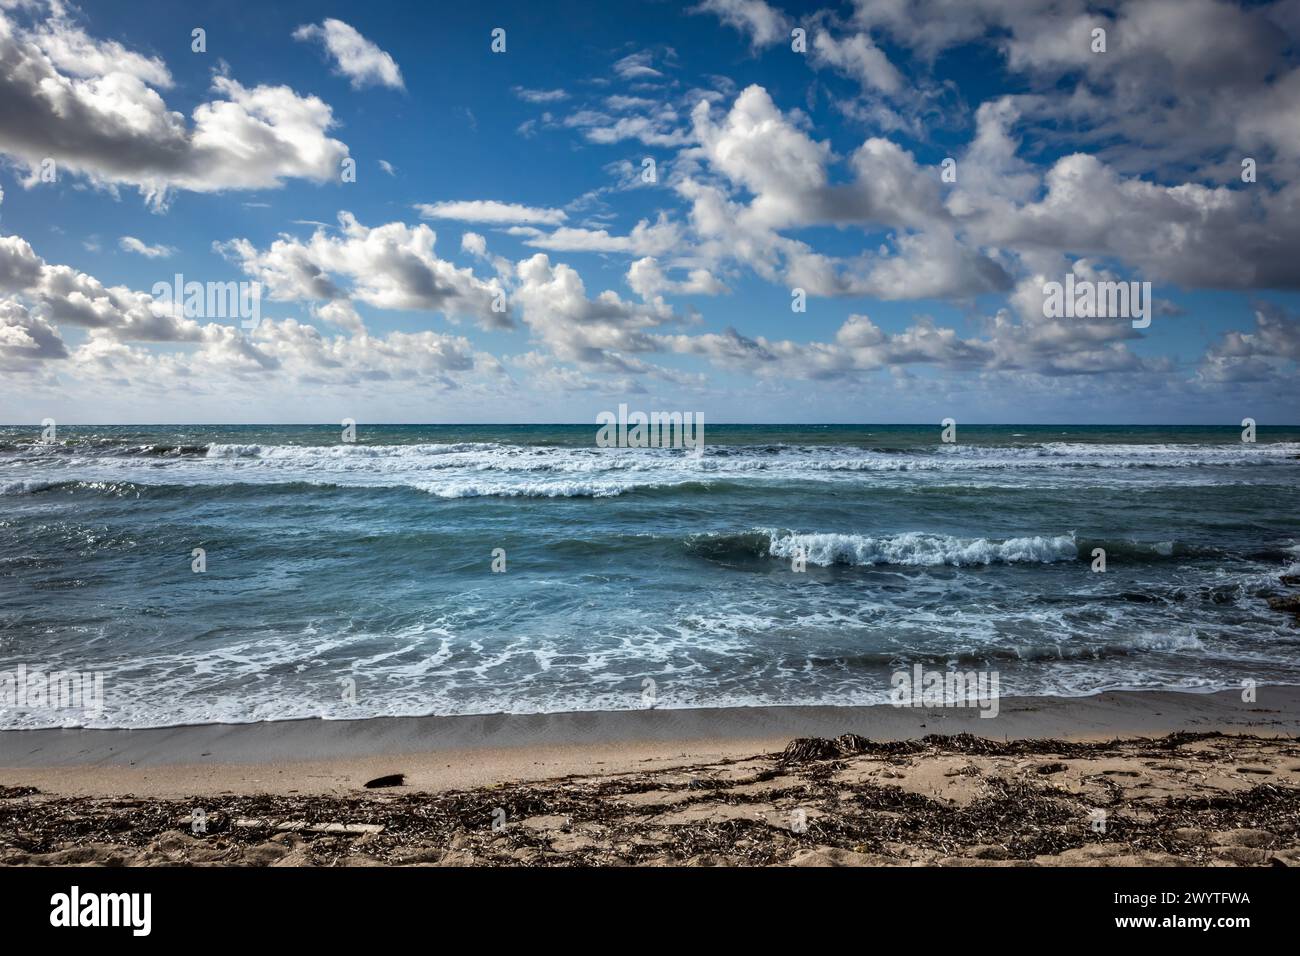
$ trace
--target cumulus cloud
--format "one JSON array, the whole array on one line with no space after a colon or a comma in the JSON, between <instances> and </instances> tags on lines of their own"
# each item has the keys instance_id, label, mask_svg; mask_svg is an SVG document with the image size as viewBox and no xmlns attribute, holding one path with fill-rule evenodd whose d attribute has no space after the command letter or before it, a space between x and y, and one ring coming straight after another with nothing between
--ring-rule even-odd
<instances>
[{"instance_id":1,"label":"cumulus cloud","mask_svg":"<svg viewBox=\"0 0 1300 956\"><path fill-rule=\"evenodd\" d=\"M1293 389L1300 357L1300 317L1273 303L1259 303L1254 310L1254 328L1247 332L1228 331L1208 349L1197 372L1197 380L1204 385L1238 385L1248 383L1264 383L1286 389Z\"/></svg>"},{"instance_id":2,"label":"cumulus cloud","mask_svg":"<svg viewBox=\"0 0 1300 956\"><path fill-rule=\"evenodd\" d=\"M627 273L628 286L644 300L650 301L665 294L718 295L729 291L726 285L719 280L706 268L691 269L684 280L673 280L667 276L657 259L648 255L633 262Z\"/></svg>"},{"instance_id":3,"label":"cumulus cloud","mask_svg":"<svg viewBox=\"0 0 1300 956\"><path fill-rule=\"evenodd\" d=\"M692 115L698 147L688 155L730 185L729 189L694 174L681 177L676 191L691 203L691 224L701 238L700 254L741 259L765 278L803 288L814 295L871 295L883 298L961 297L1009 288L1010 280L1003 266L968 241L940 196L937 176L919 166L912 155L888 139L869 137L848 159L849 176L835 182L830 174L834 155L828 143L815 140L780 111L766 90L756 85L742 90L720 121L707 101L699 103ZM875 252L847 261L819 253L805 242L783 234L787 230L824 224L896 229L892 239Z\"/></svg>"},{"instance_id":4,"label":"cumulus cloud","mask_svg":"<svg viewBox=\"0 0 1300 956\"><path fill-rule=\"evenodd\" d=\"M160 354L94 333L67 357L68 370L89 381L103 380L126 381L143 390L158 390L174 398L180 394L222 394L230 382L253 384L264 394L311 387L317 391L362 386L372 389L388 384L420 385L443 389L458 389L466 376L484 374L491 381L499 378L499 362L474 350L466 338L426 330L413 333L331 335L293 319L264 319L250 335L228 325L207 324L190 351Z\"/></svg>"},{"instance_id":5,"label":"cumulus cloud","mask_svg":"<svg viewBox=\"0 0 1300 956\"><path fill-rule=\"evenodd\" d=\"M706 102L692 112L697 146L684 154L713 179L689 171L674 187L691 204L691 225L700 238L700 254L736 257L767 279L798 285L817 295L870 295L890 299L937 297L956 298L1010 290L1016 270L1060 269L1068 257L1111 257L1145 279L1191 287L1236 288L1299 288L1300 274L1293 251L1300 243L1300 181L1230 186L1180 181L1168 185L1123 173L1095 155L1079 151L1062 156L1044 170L1022 159L1016 125L1023 115L1023 101L1010 96L982 104L976 116L976 134L959 160L957 182L941 187L937 168L923 168L910 153L885 137L869 137L839 164L827 142L817 140L777 107L766 90L754 85L742 91L721 118ZM827 224L888 231L877 249L848 260L826 255L787 233L804 227ZM849 175L832 174L841 164Z\"/></svg>"},{"instance_id":6,"label":"cumulus cloud","mask_svg":"<svg viewBox=\"0 0 1300 956\"><path fill-rule=\"evenodd\" d=\"M39 278L45 265L43 260L35 252L30 244L20 236L11 235L0 237L0 290L9 291L21 291L35 285Z\"/></svg>"},{"instance_id":7,"label":"cumulus cloud","mask_svg":"<svg viewBox=\"0 0 1300 956\"><path fill-rule=\"evenodd\" d=\"M513 324L509 312L495 308L504 290L497 278L486 280L435 255L436 233L426 224L411 226L397 221L373 228L361 224L349 211L339 213L337 230L320 225L306 241L284 235L262 250L245 238L220 244L218 249L242 267L246 274L262 283L272 301L303 301L321 304L356 301L378 308L435 312L453 320L466 315L485 327L508 328Z\"/></svg>"},{"instance_id":8,"label":"cumulus cloud","mask_svg":"<svg viewBox=\"0 0 1300 956\"><path fill-rule=\"evenodd\" d=\"M170 110L155 87L166 88L172 82L161 61L130 54L115 45L92 40L60 18L26 30L0 10L0 134L0 152L36 170L44 160L53 158L61 174L76 173L99 185L134 185L154 206L165 206L171 190L209 191L274 188L290 177L323 181L337 176L347 146L325 134L335 124L330 107L315 96L301 96L286 86L247 87L221 73L212 80L213 99L194 108L191 125L178 113Z\"/></svg>"},{"instance_id":9,"label":"cumulus cloud","mask_svg":"<svg viewBox=\"0 0 1300 956\"><path fill-rule=\"evenodd\" d=\"M146 56L129 49L116 41L93 38L71 20L60 7L54 6L43 23L38 23L27 36L49 59L56 68L72 75L90 77L104 76L111 73L120 73L132 76L151 86L165 89L173 86L173 78L161 58Z\"/></svg>"},{"instance_id":10,"label":"cumulus cloud","mask_svg":"<svg viewBox=\"0 0 1300 956\"><path fill-rule=\"evenodd\" d=\"M652 329L681 319L664 303L640 304L626 301L611 289L589 298L582 277L569 265L552 263L546 254L540 253L516 265L517 285L512 297L519 303L523 320L532 334L556 359L589 368L633 374L661 371L636 357L636 353L658 352L661 347L651 333Z\"/></svg>"},{"instance_id":11,"label":"cumulus cloud","mask_svg":"<svg viewBox=\"0 0 1300 956\"><path fill-rule=\"evenodd\" d=\"M466 337L429 330L371 335L357 322L344 335L328 334L294 319L266 318L249 334L232 321L202 321L175 315L173 304L124 286L106 286L96 278L65 265L46 263L21 236L0 236L0 370L29 376L55 367L77 381L125 383L164 393L208 388L220 391L223 382L253 378L283 385L345 386L388 381L430 384L440 388L456 388L466 374L484 375L492 381L504 374L498 359L477 351ZM345 299L321 303L315 311L341 326L352 303ZM71 349L59 334L59 324L78 326L86 330L83 343ZM166 342L175 347L159 353L135 343ZM373 231L354 230L354 237L363 247Z\"/></svg>"},{"instance_id":12,"label":"cumulus cloud","mask_svg":"<svg viewBox=\"0 0 1300 956\"><path fill-rule=\"evenodd\" d=\"M988 337L996 356L989 366L1000 370L1027 371L1046 376L1060 376L1160 369L1160 363L1143 362L1126 344L1141 337L1128 320L1109 318L1055 318L1044 316L1044 286L1049 277L1039 274L1023 278L1009 296L1010 308L1000 310L986 322ZM1114 281L1117 276L1087 260L1076 260L1069 268L1079 279L1091 281Z\"/></svg>"},{"instance_id":13,"label":"cumulus cloud","mask_svg":"<svg viewBox=\"0 0 1300 956\"><path fill-rule=\"evenodd\" d=\"M193 341L199 336L198 326L193 321L173 315L170 303L156 303L151 295L120 286L107 287L93 276L66 265L48 263L36 254L28 242L17 236L0 237L0 292L24 296L42 321L79 326L124 340L157 341Z\"/></svg>"},{"instance_id":14,"label":"cumulus cloud","mask_svg":"<svg viewBox=\"0 0 1300 956\"><path fill-rule=\"evenodd\" d=\"M832 342L797 342L789 340L771 340L762 336L748 337L731 328L720 334L666 336L664 344L676 352L703 356L720 367L745 371L765 379L832 379L904 365L923 363L955 368L976 367L990 359L992 352L986 344L959 338L954 330L936 326L932 320L923 318L902 333L888 334L863 315L851 315L841 326Z\"/></svg>"},{"instance_id":15,"label":"cumulus cloud","mask_svg":"<svg viewBox=\"0 0 1300 956\"><path fill-rule=\"evenodd\" d=\"M887 94L896 94L904 84L902 76L889 60L885 53L877 47L868 34L858 33L840 39L824 30L814 34L811 52L816 63L829 66L855 79L867 90L878 90Z\"/></svg>"},{"instance_id":16,"label":"cumulus cloud","mask_svg":"<svg viewBox=\"0 0 1300 956\"><path fill-rule=\"evenodd\" d=\"M354 89L375 85L404 90L404 83L400 70L393 57L366 38L350 25L338 19L328 18L321 23L304 25L297 28L293 35L295 40L320 42L333 60L337 71L348 78Z\"/></svg>"},{"instance_id":17,"label":"cumulus cloud","mask_svg":"<svg viewBox=\"0 0 1300 956\"><path fill-rule=\"evenodd\" d=\"M986 243L1018 249L1029 255L1040 252L1116 257L1152 280L1194 287L1241 288L1300 288L1300 273L1293 250L1300 244L1300 183L1272 189L1262 185L1247 189L1189 183L1165 185L1123 175L1093 155L1076 153L1057 159L1042 178L1042 195L1019 203L1013 196L959 192L952 208L961 214L966 229Z\"/></svg>"},{"instance_id":18,"label":"cumulus cloud","mask_svg":"<svg viewBox=\"0 0 1300 956\"><path fill-rule=\"evenodd\" d=\"M878 3L856 0L852 24L865 35L884 36L928 60L965 43L982 43L994 48L1009 69L1031 83L1032 95L1025 98L1026 120L1039 125L1045 136L1058 136L1063 118L1127 171L1173 169L1177 164L1200 163L1222 147L1261 153L1286 162L1294 170L1300 155L1299 113L1300 69L1294 60L1294 3L1235 4L1219 0L1127 0L1102 10L1084 0L917 0L907 3ZM1107 31L1106 54L1091 52L1091 32L1098 27Z\"/></svg>"},{"instance_id":19,"label":"cumulus cloud","mask_svg":"<svg viewBox=\"0 0 1300 956\"><path fill-rule=\"evenodd\" d=\"M782 113L763 86L752 85L741 92L719 123L708 103L698 104L692 115L695 135L701 147L694 154L752 196L745 218L768 229L822 223L843 223L917 227L950 220L939 195L937 176L919 166L911 154L886 138L870 137L848 158L852 179L833 184L829 170L834 155L828 142L815 140Z\"/></svg>"},{"instance_id":20,"label":"cumulus cloud","mask_svg":"<svg viewBox=\"0 0 1300 956\"><path fill-rule=\"evenodd\" d=\"M1085 375L1138 373L1150 376L1168 374L1170 365L1162 360L1144 360L1128 348L1127 341L1139 337L1128 322L1109 319L1048 319L1042 315L1041 275L1021 282L1012 297L1015 308L1001 310L983 323L983 335L965 338L926 315L918 315L900 332L887 332L862 313L849 315L830 341L798 341L745 336L732 327L721 333L663 335L655 338L661 347L677 353L700 356L719 367L747 372L767 380L846 379L884 370L896 372L909 366L928 366L944 370L1006 375L1024 373L1047 379ZM1081 277L1108 278L1108 274L1081 260L1074 268Z\"/></svg>"},{"instance_id":21,"label":"cumulus cloud","mask_svg":"<svg viewBox=\"0 0 1300 956\"><path fill-rule=\"evenodd\" d=\"M47 361L66 359L68 355L67 349L57 330L41 317L32 315L28 308L14 297L0 298L0 369L12 372L23 372L32 371Z\"/></svg>"},{"instance_id":22,"label":"cumulus cloud","mask_svg":"<svg viewBox=\"0 0 1300 956\"><path fill-rule=\"evenodd\" d=\"M1300 289L1300 86L1295 2L1233 5L1219 0L1124 2L1099 8L1085 0L859 0L851 10L809 15L809 66L822 70L799 105L717 76L689 92L667 47L622 56L586 100L579 89L513 87L513 95L542 113L527 130L570 130L578 145L641 144L660 161L658 183L644 184L632 159L617 160L618 184L592 188L561 208L486 199L417 204L420 218L492 228L528 248L522 261L506 260L479 231L452 233L468 269L441 258L430 224L363 225L348 212L311 232L223 242L216 248L266 290L272 313L254 333L174 314L171 303L40 257L22 237L0 236L0 369L47 376L65 368L99 382L282 381L345 387L360 382L416 382L449 389L516 370L542 389L641 388L650 377L688 389L707 380L664 364L697 363L766 380L856 380L923 367L1006 385L1052 382L1067 392L1089 376L1171 383L1176 367L1125 320L1044 318L1042 285L1069 272L1096 279L1144 278L1185 288ZM0 153L31 169L45 156L96 187L134 186L159 207L177 190L269 189L295 178L327 182L347 155L328 104L283 86L243 87L222 64L188 118L168 108L163 96L176 85L162 58L92 36L62 13L22 26L32 5L0 3ZM1295 314L1264 303L1255 307L1252 324L1218 337L1193 373L1200 388L1285 387L1300 353ZM726 299L700 306L706 316L668 305L673 296L721 296L754 274L783 307L794 286L814 296L948 302L903 321L857 302L822 303L805 336L755 335L725 325ZM327 20L295 31L296 38L320 44L352 86L404 87L394 59L340 20ZM453 330L372 334L362 317L368 309L422 312L514 331L528 351L497 360ZM979 44L1008 70L1010 91L969 107L928 72L944 66L946 51ZM692 9L742 33L756 52L786 43L793 21L765 0L702 0ZM593 285L561 258L572 252L624 257L624 294ZM957 180L940 180L931 118L944 127ZM122 250L160 260L172 250L124 235ZM1259 182L1241 183L1238 162L1247 152L1261 162ZM639 204L631 217L605 200L635 187ZM1089 52L1090 30L1108 29L1107 55ZM956 304L966 323L935 320Z\"/></svg>"}]
</instances>

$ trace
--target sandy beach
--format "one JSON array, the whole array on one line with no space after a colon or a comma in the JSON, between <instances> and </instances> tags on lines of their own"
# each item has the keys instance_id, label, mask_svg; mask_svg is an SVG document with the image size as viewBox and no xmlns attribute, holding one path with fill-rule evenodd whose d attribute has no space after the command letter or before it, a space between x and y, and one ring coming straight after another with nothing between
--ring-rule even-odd
<instances>
[{"instance_id":1,"label":"sandy beach","mask_svg":"<svg viewBox=\"0 0 1300 956\"><path fill-rule=\"evenodd\" d=\"M833 865L1097 864L1300 865L1300 687L1262 687L1254 703L1226 693L1116 692L1081 698L1007 698L994 720L956 709L862 708L752 708L287 722L130 730L38 730L0 732L0 863L214 864L431 863L446 865L806 864Z\"/></svg>"}]
</instances>

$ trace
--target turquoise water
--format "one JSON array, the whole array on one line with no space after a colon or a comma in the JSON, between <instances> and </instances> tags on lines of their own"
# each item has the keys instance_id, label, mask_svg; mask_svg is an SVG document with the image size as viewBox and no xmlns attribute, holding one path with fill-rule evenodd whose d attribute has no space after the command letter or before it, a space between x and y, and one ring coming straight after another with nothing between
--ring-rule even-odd
<instances>
[{"instance_id":1,"label":"turquoise water","mask_svg":"<svg viewBox=\"0 0 1300 956\"><path fill-rule=\"evenodd\" d=\"M18 667L103 672L107 698L98 715L0 708L0 726L122 726L402 714L525 712L643 707L649 678L657 706L884 702L891 672L914 663L998 670L1002 693L1082 694L1127 687L1225 688L1242 682L1300 683L1300 632L1291 618L1266 608L1279 576L1300 559L1300 428L1260 428L1256 444L1242 444L1237 427L960 426L957 445L941 444L939 426L707 426L703 457L676 450L596 448L594 426L359 426L356 443L342 443L338 427L169 426L60 428L57 443L38 443L39 428L0 428L0 673ZM1107 551L1106 573L1090 570L1096 547ZM191 570L193 548L206 551L206 572ZM493 574L493 550L504 549L506 571Z\"/></svg>"}]
</instances>

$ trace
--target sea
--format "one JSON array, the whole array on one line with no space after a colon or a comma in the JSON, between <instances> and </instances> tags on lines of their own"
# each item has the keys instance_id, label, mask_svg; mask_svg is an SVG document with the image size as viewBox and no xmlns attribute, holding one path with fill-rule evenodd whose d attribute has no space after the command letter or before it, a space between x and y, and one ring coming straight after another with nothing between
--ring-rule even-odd
<instances>
[{"instance_id":1,"label":"sea","mask_svg":"<svg viewBox=\"0 0 1300 956\"><path fill-rule=\"evenodd\" d=\"M0 728L79 726L131 728L219 722L764 705L863 705L889 701L894 674L914 668L998 672L1001 695L1087 695L1115 689L1164 688L1190 691L1300 683L1300 628L1295 617L1268 608L1282 574L1300 572L1300 427L1259 427L1253 443L1237 427L964 425L945 443L940 425L707 425L702 449L598 447L596 425L364 425L347 441L341 426L60 426L50 442L38 426L0 428L0 692L23 674L94 673L104 688L99 706L61 707L0 693Z\"/></svg>"}]
</instances>

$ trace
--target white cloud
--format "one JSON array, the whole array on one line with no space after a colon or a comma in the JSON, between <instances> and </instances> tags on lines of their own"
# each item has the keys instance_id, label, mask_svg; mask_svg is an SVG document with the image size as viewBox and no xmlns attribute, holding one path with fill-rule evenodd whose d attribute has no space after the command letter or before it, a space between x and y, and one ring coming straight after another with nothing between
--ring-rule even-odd
<instances>
[{"instance_id":1,"label":"white cloud","mask_svg":"<svg viewBox=\"0 0 1300 956\"><path fill-rule=\"evenodd\" d=\"M210 191L275 188L290 177L322 181L336 177L348 148L325 134L335 123L329 106L314 96L300 96L286 86L247 87L220 73L211 82L215 99L197 105L190 127L148 83L168 79L157 61L128 56L111 45L97 44L57 19L33 32L22 29L0 12L0 130L0 152L36 170L45 158L56 158L60 175L77 174L100 186L132 185L157 207L166 206L170 190Z\"/></svg>"},{"instance_id":2,"label":"white cloud","mask_svg":"<svg viewBox=\"0 0 1300 956\"><path fill-rule=\"evenodd\" d=\"M122 340L179 342L196 340L200 334L199 326L193 321L172 315L170 303L157 303L150 295L121 286L106 287L96 278L66 265L50 264L36 254L28 242L17 236L0 237L0 293L26 297L34 321L19 324L31 335L36 330L38 339L55 335L53 323L79 326Z\"/></svg>"},{"instance_id":3,"label":"white cloud","mask_svg":"<svg viewBox=\"0 0 1300 956\"><path fill-rule=\"evenodd\" d=\"M1300 68L1284 52L1295 44L1295 3L1241 4L1212 0L1129 0L1100 8L1083 0L916 0L907 3L856 1L853 22L865 34L884 35L930 62L944 51L970 42L991 45L1032 92L1023 99L1026 120L1036 124L1045 137L1060 137L1062 128L1075 128L1128 171L1148 170L1171 171L1186 163L1201 163L1221 149L1272 156L1285 162L1293 175L1300 161L1300 98ZM1092 53L1090 32L1099 26L1107 31L1106 53Z\"/></svg>"},{"instance_id":4,"label":"white cloud","mask_svg":"<svg viewBox=\"0 0 1300 956\"><path fill-rule=\"evenodd\" d=\"M1255 325L1250 332L1228 331L1206 352L1196 378L1203 384L1214 385L1250 383L1266 383L1281 389L1293 389L1300 357L1300 317L1271 303L1260 303L1254 311Z\"/></svg>"},{"instance_id":5,"label":"white cloud","mask_svg":"<svg viewBox=\"0 0 1300 956\"><path fill-rule=\"evenodd\" d=\"M562 89L530 89L519 86L514 86L513 91L518 98L530 103L552 103L564 100L569 97L568 92Z\"/></svg>"},{"instance_id":6,"label":"white cloud","mask_svg":"<svg viewBox=\"0 0 1300 956\"><path fill-rule=\"evenodd\" d=\"M564 264L552 264L547 254L539 253L517 264L516 271L518 282L512 298L519 303L523 320L535 338L541 341L556 359L593 369L637 375L651 373L670 374L635 357L635 353L658 351L660 347L649 330L680 319L673 311L661 303L640 305L623 300L610 289L588 299L583 280L575 270Z\"/></svg>"},{"instance_id":7,"label":"white cloud","mask_svg":"<svg viewBox=\"0 0 1300 956\"><path fill-rule=\"evenodd\" d=\"M499 360L476 351L465 337L429 331L373 336L349 316L352 304L347 298L328 301L313 310L320 318L350 330L348 335L328 335L297 320L266 318L248 335L229 320L202 322L172 315L172 304L122 286L106 287L97 279L67 266L46 264L21 237L0 237L0 293L0 334L0 369L29 376L57 368L73 384L111 383L159 393L172 403L191 393L222 393L231 381L259 378L261 388L342 387L391 381L430 384L440 388L457 388L463 376L474 374L498 381L502 373ZM356 229L346 255L380 251L371 230ZM65 345L55 322L85 327L85 340L73 350ZM176 347L159 353L131 342L168 342Z\"/></svg>"},{"instance_id":8,"label":"white cloud","mask_svg":"<svg viewBox=\"0 0 1300 956\"><path fill-rule=\"evenodd\" d=\"M963 238L958 224L942 202L937 175L918 166L913 156L886 138L870 137L847 159L852 178L837 184L830 173L835 157L828 143L817 141L783 114L762 87L752 86L742 91L719 123L707 102L701 102L691 114L699 147L686 155L722 178L710 180L688 172L675 183L676 192L691 203L691 224L701 239L697 254L717 259L734 258L749 265L763 278L803 289L814 295L871 295L884 298L960 297L1007 288L1010 282L1002 266ZM805 242L782 234L786 230L825 224L896 229L879 249L847 261L820 253Z\"/></svg>"},{"instance_id":9,"label":"white cloud","mask_svg":"<svg viewBox=\"0 0 1300 956\"><path fill-rule=\"evenodd\" d=\"M848 20L829 11L809 16L810 64L824 69L804 105L777 104L767 90L715 78L691 92L668 73L676 55L666 48L624 56L613 68L621 84L593 75L590 102L565 89L513 87L513 96L541 107L528 131L570 129L588 143L650 146L615 150L619 183L590 190L561 209L484 199L415 205L421 217L468 224L450 235L468 269L439 257L431 225L392 222L368 228L346 213L306 235L232 240L219 248L295 319L272 315L255 334L173 315L170 304L67 266L47 263L19 236L0 237L0 369L161 387L255 378L331 386L392 380L449 388L505 372L467 338L441 330L371 335L362 316L369 309L417 310L493 328L522 328L531 351L502 360L540 386L571 392L652 377L689 387L690 374L652 363L653 356L749 373L766 381L837 379L848 382L922 366L1008 386L1057 380L1065 393L1084 375L1173 382L1172 361L1153 358L1162 328L1141 335L1123 321L1043 318L1041 285L1066 273L1215 288L1300 289L1300 72L1286 38L1300 20L1295 2L1240 6L1209 0L1090 6L1086 0L918 0L861 3ZM328 103L281 86L244 87L221 65L189 118L169 108L161 94L176 85L162 58L92 37L62 14L23 28L24 7L0 2L0 154L28 166L51 154L80 187L135 186L159 206L176 190L271 189L292 178L330 182L347 154ZM792 286L816 296L951 300L967 317L953 329L922 313L903 323L866 317L860 304L817 303L806 328L838 328L793 339L722 328L727 302L708 302L709 332L693 328L703 318L667 305L672 296L717 296L743 281L744 269L775 285L766 291L783 311ZM1264 305L1249 328L1221 335L1201 361L1194 384L1207 389L1257 383L1284 389L1300 352L1297 318ZM959 96L924 74L943 52L971 42L992 49L1013 74L1012 93L978 104L970 133ZM396 62L341 21L325 21L295 34L322 43L353 85L403 86ZM694 8L743 33L756 50L784 45L792 20L762 0L705 0ZM626 256L626 291L589 293L581 273L555 256L578 252ZM545 252L513 263L488 248L485 225ZM940 181L929 119L942 124L957 162L957 182ZM1110 50L1104 59L1087 52L1087 31L1098 19L1109 27ZM871 133L846 140L854 125L814 126L829 111L860 119ZM173 250L123 235L121 249L158 260ZM1243 185L1236 164L1246 151L1260 160L1260 182ZM641 184L636 158L657 158L661 184ZM631 187L639 190L633 217L605 201ZM862 86L849 96L831 70Z\"/></svg>"},{"instance_id":10,"label":"white cloud","mask_svg":"<svg viewBox=\"0 0 1300 956\"><path fill-rule=\"evenodd\" d=\"M749 37L752 45L756 48L766 47L782 41L789 35L788 22L783 14L762 0L704 0L698 6L692 9L692 13L709 13L716 16L724 23Z\"/></svg>"},{"instance_id":11,"label":"white cloud","mask_svg":"<svg viewBox=\"0 0 1300 956\"><path fill-rule=\"evenodd\" d=\"M501 224L515 223L545 225L556 225L566 220L566 214L562 209L533 207L490 200L474 200L470 201L448 201L429 204L418 204L414 206L423 218Z\"/></svg>"},{"instance_id":12,"label":"white cloud","mask_svg":"<svg viewBox=\"0 0 1300 956\"><path fill-rule=\"evenodd\" d=\"M622 78L626 80L651 80L663 77L663 73L651 66L653 59L652 53L643 51L625 56L614 64L614 71Z\"/></svg>"},{"instance_id":13,"label":"white cloud","mask_svg":"<svg viewBox=\"0 0 1300 956\"><path fill-rule=\"evenodd\" d=\"M1043 197L1021 205L995 204L971 215L968 227L988 243L1022 249L1117 257L1154 281L1177 283L1192 287L1249 288L1300 288L1300 273L1293 250L1300 247L1300 187L1235 189L1190 183L1168 186L1122 176L1094 156L1079 153L1059 158L1047 172Z\"/></svg>"},{"instance_id":14,"label":"white cloud","mask_svg":"<svg viewBox=\"0 0 1300 956\"><path fill-rule=\"evenodd\" d=\"M435 254L436 233L427 225L409 226L398 221L373 228L360 224L350 212L340 212L338 230L318 226L308 241L283 236L261 251L245 238L218 245L221 252L240 264L247 274L263 284L271 300L323 303L358 301L378 308L437 312L452 320L466 315L485 327L506 328L513 324L509 314L492 308L503 288L497 279L481 280L471 269L459 268Z\"/></svg>"},{"instance_id":15,"label":"white cloud","mask_svg":"<svg viewBox=\"0 0 1300 956\"><path fill-rule=\"evenodd\" d=\"M1188 182L1166 185L1120 172L1099 157L1081 152L1064 155L1043 172L1019 157L1020 142L1012 133L1024 102L1010 96L983 104L977 114L976 135L957 164L956 183L941 186L937 167L921 168L912 155L888 139L871 136L843 162L852 176L837 183L835 155L781 112L760 86L744 89L720 121L704 102L692 112L698 148L684 152L686 173L675 182L676 191L691 204L691 224L700 239L695 252L706 257L739 259L767 279L800 286L817 295L871 295L886 299L957 298L1008 289L1017 270L1063 271L1067 257L1111 257L1143 278L1190 287L1243 288L1300 288L1293 250L1300 245L1300 183L1251 184L1246 188ZM890 230L875 248L847 261L824 254L785 232L824 223ZM693 170L691 164L722 177L706 178Z\"/></svg>"},{"instance_id":16,"label":"white cloud","mask_svg":"<svg viewBox=\"0 0 1300 956\"><path fill-rule=\"evenodd\" d=\"M903 78L884 53L875 45L867 34L859 33L840 39L825 31L819 31L813 37L812 54L815 62L827 65L855 79L867 90L875 89L887 94L899 93L904 84Z\"/></svg>"},{"instance_id":17,"label":"white cloud","mask_svg":"<svg viewBox=\"0 0 1300 956\"><path fill-rule=\"evenodd\" d=\"M680 226L662 214L655 222L640 220L627 235L615 235L604 229L561 227L547 233L533 227L521 226L508 230L511 234L525 237L525 245L552 251L585 252L609 252L657 256L680 250L682 235Z\"/></svg>"},{"instance_id":18,"label":"white cloud","mask_svg":"<svg viewBox=\"0 0 1300 956\"><path fill-rule=\"evenodd\" d=\"M298 26L293 35L298 41L320 41L334 61L337 71L349 79L354 89L377 85L398 89L404 89L404 82L399 67L391 56L348 24L338 19L327 18L320 24Z\"/></svg>"},{"instance_id":19,"label":"white cloud","mask_svg":"<svg viewBox=\"0 0 1300 956\"><path fill-rule=\"evenodd\" d=\"M119 245L123 250L144 256L148 258L167 258L174 254L175 250L168 246L160 244L154 245L148 245L138 238L130 236L124 236L119 239Z\"/></svg>"},{"instance_id":20,"label":"white cloud","mask_svg":"<svg viewBox=\"0 0 1300 956\"><path fill-rule=\"evenodd\" d=\"M887 334L864 315L851 315L837 331L834 342L800 342L743 336L733 328L721 333L664 337L663 344L677 353L703 356L719 367L745 371L764 379L833 379L912 364L929 364L953 368L974 368L990 360L992 352L986 343L960 339L954 330L937 327L932 320L922 318L902 333Z\"/></svg>"},{"instance_id":21,"label":"white cloud","mask_svg":"<svg viewBox=\"0 0 1300 956\"><path fill-rule=\"evenodd\" d=\"M57 330L41 317L35 316L16 298L0 298L0 369L12 372L30 372L39 370L46 362L65 359L69 353Z\"/></svg>"},{"instance_id":22,"label":"white cloud","mask_svg":"<svg viewBox=\"0 0 1300 956\"><path fill-rule=\"evenodd\" d=\"M627 274L628 285L644 300L651 301L665 294L696 295L720 295L729 291L726 285L719 280L706 268L697 268L690 270L685 280L673 280L666 275L657 259L647 256L632 262Z\"/></svg>"},{"instance_id":23,"label":"white cloud","mask_svg":"<svg viewBox=\"0 0 1300 956\"><path fill-rule=\"evenodd\" d=\"M563 119L563 125L581 130L587 141L603 145L608 145L628 140L636 140L648 146L675 147L691 142L689 131L680 125L677 111L669 104L654 105L647 114L611 116L597 110L581 110ZM624 111L633 108L629 98L620 102L618 108Z\"/></svg>"},{"instance_id":24,"label":"white cloud","mask_svg":"<svg viewBox=\"0 0 1300 956\"><path fill-rule=\"evenodd\" d=\"M118 42L92 38L55 7L48 19L36 27L29 36L56 68L75 76L93 77L116 73L130 75L151 86L167 89L173 85L171 74L163 61L156 57L148 57L128 49Z\"/></svg>"}]
</instances>

